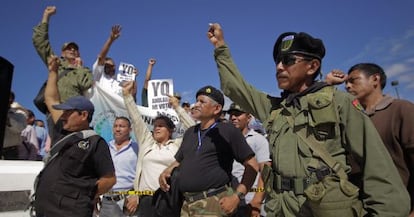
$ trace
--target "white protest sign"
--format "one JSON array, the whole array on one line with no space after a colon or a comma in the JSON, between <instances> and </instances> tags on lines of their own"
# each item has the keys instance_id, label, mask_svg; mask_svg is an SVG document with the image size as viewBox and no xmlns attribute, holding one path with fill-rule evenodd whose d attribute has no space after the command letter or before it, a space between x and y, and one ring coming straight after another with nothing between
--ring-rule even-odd
<instances>
[{"instance_id":1,"label":"white protest sign","mask_svg":"<svg viewBox=\"0 0 414 217\"><path fill-rule=\"evenodd\" d=\"M169 104L169 99L168 95L173 95L173 83L172 79L165 79L161 80L150 80L148 84L148 106L153 110L162 110L167 109L172 107Z\"/></svg>"},{"instance_id":2,"label":"white protest sign","mask_svg":"<svg viewBox=\"0 0 414 217\"><path fill-rule=\"evenodd\" d=\"M118 71L117 80L120 82L127 81L131 81L135 80L135 78L136 74L134 73L135 69L134 65L128 63L120 62L118 69Z\"/></svg>"}]
</instances>

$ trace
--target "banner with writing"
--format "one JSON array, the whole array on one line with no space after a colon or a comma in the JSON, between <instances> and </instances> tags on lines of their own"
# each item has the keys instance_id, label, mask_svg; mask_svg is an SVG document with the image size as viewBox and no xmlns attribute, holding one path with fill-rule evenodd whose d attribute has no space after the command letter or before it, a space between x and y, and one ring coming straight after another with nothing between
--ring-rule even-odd
<instances>
[{"instance_id":1,"label":"banner with writing","mask_svg":"<svg viewBox=\"0 0 414 217\"><path fill-rule=\"evenodd\" d=\"M124 116L130 118L125 107L124 102L122 97L118 95L108 91L100 86L99 83L96 83L93 88L91 100L95 107L95 110L91 124L95 131L100 135L108 142L113 139L112 127L116 116ZM176 128L173 137L182 136L184 132L184 129L182 129L180 121L175 111L170 108L162 110L154 110L149 107L145 107L137 105L138 109L142 115L143 120L146 122L150 130L152 130L153 119L159 115L165 115L169 117L176 124ZM130 136L136 141L134 134Z\"/></svg>"}]
</instances>

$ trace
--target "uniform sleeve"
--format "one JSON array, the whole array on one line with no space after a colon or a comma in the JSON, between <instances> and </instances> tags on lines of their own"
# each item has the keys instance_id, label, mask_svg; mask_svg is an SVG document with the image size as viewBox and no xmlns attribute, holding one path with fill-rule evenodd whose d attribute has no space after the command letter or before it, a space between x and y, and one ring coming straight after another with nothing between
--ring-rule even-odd
<instances>
[{"instance_id":1,"label":"uniform sleeve","mask_svg":"<svg viewBox=\"0 0 414 217\"><path fill-rule=\"evenodd\" d=\"M362 159L361 162L362 173L363 173L361 194L365 210L372 216L408 216L410 199L397 170L391 158L376 129L369 118L353 106L349 97L343 97L341 101L336 104L341 105L339 109L342 125L345 127L346 139L352 151L358 158Z\"/></svg>"},{"instance_id":2,"label":"uniform sleeve","mask_svg":"<svg viewBox=\"0 0 414 217\"><path fill-rule=\"evenodd\" d=\"M126 108L131 120L136 139L138 140L139 148L140 150L144 150L146 148L142 146L149 145L155 143L155 141L152 136L152 134L143 120L135 102L131 94L126 96L122 96L124 97L124 101Z\"/></svg>"},{"instance_id":3,"label":"uniform sleeve","mask_svg":"<svg viewBox=\"0 0 414 217\"><path fill-rule=\"evenodd\" d=\"M46 66L48 65L47 60L47 59L50 55L54 55L54 53L51 47L49 40L48 27L48 23L40 23L40 24L34 27L33 32L32 41L33 39L33 44L38 54L45 64Z\"/></svg>"},{"instance_id":4,"label":"uniform sleeve","mask_svg":"<svg viewBox=\"0 0 414 217\"><path fill-rule=\"evenodd\" d=\"M214 55L218 70L221 84L221 88L225 95L229 97L232 101L238 104L248 112L263 122L265 121L270 113L272 106L267 94L264 93L258 90L244 80L234 62L231 56L229 49L226 44L215 49Z\"/></svg>"},{"instance_id":5,"label":"uniform sleeve","mask_svg":"<svg viewBox=\"0 0 414 217\"><path fill-rule=\"evenodd\" d=\"M115 174L115 171L108 144L106 143L104 139L103 140L102 138L98 140L98 144L96 144L96 150L93 156L95 168L98 178L109 174Z\"/></svg>"}]
</instances>

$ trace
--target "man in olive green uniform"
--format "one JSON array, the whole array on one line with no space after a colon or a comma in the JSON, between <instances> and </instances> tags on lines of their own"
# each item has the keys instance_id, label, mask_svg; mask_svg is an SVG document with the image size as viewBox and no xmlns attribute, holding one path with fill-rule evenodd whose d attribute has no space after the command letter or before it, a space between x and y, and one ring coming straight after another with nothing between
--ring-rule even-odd
<instances>
[{"instance_id":1,"label":"man in olive green uniform","mask_svg":"<svg viewBox=\"0 0 414 217\"><path fill-rule=\"evenodd\" d=\"M79 48L75 42L68 42L63 45L61 57L60 59L59 74L66 73L66 75L59 79L58 84L59 93L61 97L61 101L64 102L70 97L80 95L84 95L84 92L92 86L93 80L91 72L88 68L82 66L82 63L80 59ZM52 6L48 6L45 10L40 24L34 27L33 38L33 45L47 67L47 58L54 54L49 41L49 35L48 31L49 27L49 18L56 13L56 7Z\"/></svg>"},{"instance_id":2,"label":"man in olive green uniform","mask_svg":"<svg viewBox=\"0 0 414 217\"><path fill-rule=\"evenodd\" d=\"M246 82L242 77L231 57L229 49L225 43L222 30L219 24L212 24L207 34L210 41L215 47L214 55L218 68L223 92L233 101L241 106L264 123L267 130L272 161L270 170L262 172L267 195L265 207L268 216L361 216L367 214L371 216L408 216L409 208L409 196L387 151L370 120L352 105L350 96L333 88L325 83L314 81L320 72L321 61L325 54L325 49L322 41L304 33L287 32L279 36L275 44L273 54L276 65L276 76L279 88L284 90L281 98L272 97L258 90ZM350 165L347 153L352 153L352 157L360 169L359 190L347 180L351 170L358 170Z\"/></svg>"},{"instance_id":3,"label":"man in olive green uniform","mask_svg":"<svg viewBox=\"0 0 414 217\"><path fill-rule=\"evenodd\" d=\"M88 68L84 67L80 58L79 49L78 45L74 42L67 42L62 46L62 50L58 72L59 76L58 83L58 89L61 102L63 103L69 98L74 96L85 95L86 91L93 85L93 79L91 71ZM41 23L33 28L33 44L37 52L47 67L47 60L51 55L55 55L51 47L49 40L49 18L56 13L56 7L52 6L48 6L44 11L41 22ZM48 117L48 129L53 129L53 123ZM52 139L52 145L55 138L52 132L49 132Z\"/></svg>"}]
</instances>

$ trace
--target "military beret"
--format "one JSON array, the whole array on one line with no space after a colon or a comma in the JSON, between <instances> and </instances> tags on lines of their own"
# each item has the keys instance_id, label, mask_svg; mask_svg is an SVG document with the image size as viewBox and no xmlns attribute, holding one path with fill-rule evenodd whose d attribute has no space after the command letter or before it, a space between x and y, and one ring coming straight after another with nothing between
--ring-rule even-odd
<instances>
[{"instance_id":1,"label":"military beret","mask_svg":"<svg viewBox=\"0 0 414 217\"><path fill-rule=\"evenodd\" d=\"M319 59L320 61L325 55L325 48L322 40L313 37L306 33L302 32L297 33L293 32L285 32L279 36L275 43L273 51L273 57L275 62L278 63L278 57L282 55L289 54L301 54Z\"/></svg>"},{"instance_id":2,"label":"military beret","mask_svg":"<svg viewBox=\"0 0 414 217\"><path fill-rule=\"evenodd\" d=\"M221 91L217 89L212 86L209 85L202 88L197 91L196 96L197 98L199 95L203 95L207 96L215 101L221 105L224 106L224 97Z\"/></svg>"}]
</instances>

